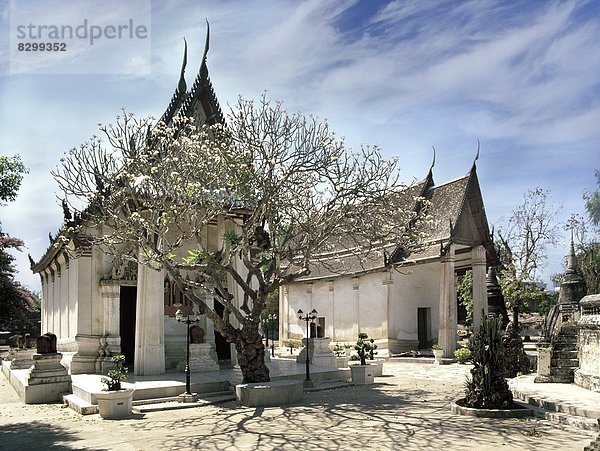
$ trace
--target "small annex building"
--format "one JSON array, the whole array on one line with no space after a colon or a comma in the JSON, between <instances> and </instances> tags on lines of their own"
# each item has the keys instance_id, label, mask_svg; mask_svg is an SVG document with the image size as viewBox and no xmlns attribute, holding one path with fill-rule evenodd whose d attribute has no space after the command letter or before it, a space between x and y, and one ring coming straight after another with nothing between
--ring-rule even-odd
<instances>
[{"instance_id":1,"label":"small annex building","mask_svg":"<svg viewBox=\"0 0 600 451\"><path fill-rule=\"evenodd\" d=\"M31 260L31 270L40 275L42 291L41 333L52 332L57 336L57 350L65 355L63 363L70 367L71 374L92 373L104 373L112 355L124 353L127 365L138 375L164 374L167 369L175 368L185 362L186 328L176 321L175 313L180 308L184 315L194 315L194 304L185 297L181 290L163 271L105 253L99 246L93 246L84 238L66 239L62 228L56 236L50 236L50 246L38 261ZM207 65L208 39L207 33L206 45L199 71L190 90L186 84L184 74L187 62L187 42L185 49L181 75L175 92L160 120L169 125L178 114L194 119L196 125L224 123L224 118L210 79ZM213 362L212 370L218 361L236 365L235 349L214 328L212 322L202 315L198 324L202 331L192 331L210 346L210 356ZM204 233L208 251L215 251L221 247L224 232L230 225L225 217L208 225ZM224 310L216 299L205 299L209 306L214 304L216 311L222 315ZM65 209L65 223L68 227L70 213ZM231 284L231 292L236 293L235 287Z\"/></svg>"},{"instance_id":2,"label":"small annex building","mask_svg":"<svg viewBox=\"0 0 600 451\"><path fill-rule=\"evenodd\" d=\"M304 337L304 325L298 321L296 312L300 309L306 312L317 309L316 328L321 336L330 337L333 342L355 342L359 332L367 333L369 337L375 339L380 350L387 349L392 354L431 347L433 342L443 346L445 356L451 356L456 348L458 311L456 286L458 277L471 268L473 275L473 324L479 324L482 308L487 312L486 268L495 262L496 255L486 216L475 164L465 176L436 186L433 179L432 167L425 178L407 189L415 190L417 197L428 201L429 220L424 226L424 245L410 256L400 247L391 247L391 252L385 252L380 259L359 264L354 257L333 254L323 258L346 260L343 272L329 272L323 267L315 267L309 276L282 287L280 291L280 336L282 341ZM421 208L415 200L415 209Z\"/></svg>"}]
</instances>

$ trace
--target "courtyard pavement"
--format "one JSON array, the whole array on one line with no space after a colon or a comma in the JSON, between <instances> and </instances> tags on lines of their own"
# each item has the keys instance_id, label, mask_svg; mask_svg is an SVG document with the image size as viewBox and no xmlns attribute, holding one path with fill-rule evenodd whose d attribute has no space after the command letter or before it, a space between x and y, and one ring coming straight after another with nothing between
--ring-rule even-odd
<instances>
[{"instance_id":1,"label":"courtyard pavement","mask_svg":"<svg viewBox=\"0 0 600 451\"><path fill-rule=\"evenodd\" d=\"M454 364L444 366L389 361L385 363L383 377L376 378L374 386L360 387L353 386L326 391L305 393L303 402L292 406L268 408L239 407L235 402L184 410L152 412L136 415L124 420L103 420L97 415L82 416L60 404L38 405L23 405L6 379L0 376L0 450L68 450L75 449L98 450L152 450L175 449L226 450L426 450L582 450L597 434L569 427L560 427L545 420L484 419L455 415L450 412L450 401L462 395L470 366Z\"/></svg>"}]
</instances>

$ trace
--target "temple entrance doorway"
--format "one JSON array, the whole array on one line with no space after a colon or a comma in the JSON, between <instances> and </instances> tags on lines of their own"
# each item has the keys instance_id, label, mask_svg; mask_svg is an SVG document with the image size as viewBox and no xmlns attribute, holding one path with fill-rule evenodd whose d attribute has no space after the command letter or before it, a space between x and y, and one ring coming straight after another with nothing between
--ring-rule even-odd
<instances>
[{"instance_id":1,"label":"temple entrance doorway","mask_svg":"<svg viewBox=\"0 0 600 451\"><path fill-rule=\"evenodd\" d=\"M121 352L125 357L125 361L126 365L130 371L133 369L135 350L136 307L137 290L137 286L120 286L120 312L119 328L121 340Z\"/></svg>"},{"instance_id":2,"label":"temple entrance doorway","mask_svg":"<svg viewBox=\"0 0 600 451\"><path fill-rule=\"evenodd\" d=\"M418 349L424 349L429 348L431 344L429 339L431 326L431 308L418 308L417 311L418 340Z\"/></svg>"},{"instance_id":3,"label":"temple entrance doorway","mask_svg":"<svg viewBox=\"0 0 600 451\"><path fill-rule=\"evenodd\" d=\"M215 337L215 345L217 356L219 361L231 361L231 350L230 343L216 330L214 331ZM216 299L214 299L214 308L216 313L222 318L224 314L224 306Z\"/></svg>"}]
</instances>

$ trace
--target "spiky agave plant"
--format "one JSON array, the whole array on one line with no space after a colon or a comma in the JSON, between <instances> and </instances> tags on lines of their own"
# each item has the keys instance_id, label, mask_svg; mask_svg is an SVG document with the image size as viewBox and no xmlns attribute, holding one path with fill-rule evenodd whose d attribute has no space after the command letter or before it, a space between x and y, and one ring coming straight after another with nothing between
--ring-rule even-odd
<instances>
[{"instance_id":1,"label":"spiky agave plant","mask_svg":"<svg viewBox=\"0 0 600 451\"><path fill-rule=\"evenodd\" d=\"M513 407L513 399L512 394L504 377L504 365L505 351L502 339L500 319L494 316L488 317L484 315L479 332L473 335L469 342L468 348L471 352L474 366L471 370L471 379L466 381L466 388L465 405L474 408L499 409L507 409Z\"/></svg>"}]
</instances>

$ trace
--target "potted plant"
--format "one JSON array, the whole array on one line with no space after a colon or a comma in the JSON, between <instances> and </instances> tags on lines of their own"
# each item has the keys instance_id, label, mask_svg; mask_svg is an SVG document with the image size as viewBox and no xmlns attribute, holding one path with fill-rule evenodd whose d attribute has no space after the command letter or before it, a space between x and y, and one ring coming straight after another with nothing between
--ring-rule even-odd
<instances>
[{"instance_id":1,"label":"potted plant","mask_svg":"<svg viewBox=\"0 0 600 451\"><path fill-rule=\"evenodd\" d=\"M123 388L120 382L128 380L128 368L124 366L125 360L125 355L114 355L111 359L115 366L114 368L108 371L107 376L101 379L101 383L106 386L101 392L95 393L95 397L98 403L99 412L102 418L111 419L122 418L131 415L132 409L132 401L134 390L131 388Z\"/></svg>"},{"instance_id":2,"label":"potted plant","mask_svg":"<svg viewBox=\"0 0 600 451\"><path fill-rule=\"evenodd\" d=\"M375 375L374 365L368 365L366 360L370 353L374 349L374 345L372 341L368 339L368 335L365 333L359 333L357 342L354 348L356 351L361 365L350 365L353 384L373 384Z\"/></svg>"},{"instance_id":3,"label":"potted plant","mask_svg":"<svg viewBox=\"0 0 600 451\"><path fill-rule=\"evenodd\" d=\"M368 357L370 364L374 366L374 377L378 377L383 375L383 360L375 360L375 356L377 353L375 350L377 349L377 345L374 343L374 339L369 339L371 344L371 348L368 353Z\"/></svg>"},{"instance_id":4,"label":"potted plant","mask_svg":"<svg viewBox=\"0 0 600 451\"><path fill-rule=\"evenodd\" d=\"M459 364L465 364L471 357L471 351L467 348L458 348L454 353L455 358L457 359Z\"/></svg>"},{"instance_id":5,"label":"potted plant","mask_svg":"<svg viewBox=\"0 0 600 451\"><path fill-rule=\"evenodd\" d=\"M336 342L335 346L333 348L333 352L336 357L336 366L339 368L344 368L348 367L349 356L346 355L346 352L344 348L340 344Z\"/></svg>"},{"instance_id":6,"label":"potted plant","mask_svg":"<svg viewBox=\"0 0 600 451\"><path fill-rule=\"evenodd\" d=\"M442 364L442 360L444 352L443 348L440 345L436 344L432 344L432 349L434 356L435 359L434 364Z\"/></svg>"}]
</instances>

